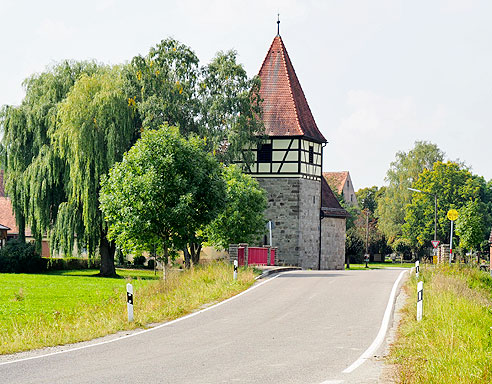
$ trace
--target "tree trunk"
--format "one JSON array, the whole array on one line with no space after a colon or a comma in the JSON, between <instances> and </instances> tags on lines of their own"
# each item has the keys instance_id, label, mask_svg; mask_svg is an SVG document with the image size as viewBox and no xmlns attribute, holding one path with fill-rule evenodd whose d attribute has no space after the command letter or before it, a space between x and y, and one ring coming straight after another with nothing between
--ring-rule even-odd
<instances>
[{"instance_id":1,"label":"tree trunk","mask_svg":"<svg viewBox=\"0 0 492 384\"><path fill-rule=\"evenodd\" d=\"M186 245L183 249L184 258L185 264L185 268L188 269L190 268L191 264L191 256L187 246Z\"/></svg>"},{"instance_id":2,"label":"tree trunk","mask_svg":"<svg viewBox=\"0 0 492 384\"><path fill-rule=\"evenodd\" d=\"M103 233L100 240L99 250L101 259L100 276L107 277L111 277L116 276L116 272L114 264L115 246L114 242L109 242Z\"/></svg>"},{"instance_id":3,"label":"tree trunk","mask_svg":"<svg viewBox=\"0 0 492 384\"><path fill-rule=\"evenodd\" d=\"M19 234L18 235L18 239L23 242L25 242L25 219L24 215L20 212L19 211L16 215L18 222L17 222Z\"/></svg>"},{"instance_id":4,"label":"tree trunk","mask_svg":"<svg viewBox=\"0 0 492 384\"><path fill-rule=\"evenodd\" d=\"M201 247L202 247L201 243L190 243L191 257L193 264L195 265L199 264L200 258Z\"/></svg>"}]
</instances>

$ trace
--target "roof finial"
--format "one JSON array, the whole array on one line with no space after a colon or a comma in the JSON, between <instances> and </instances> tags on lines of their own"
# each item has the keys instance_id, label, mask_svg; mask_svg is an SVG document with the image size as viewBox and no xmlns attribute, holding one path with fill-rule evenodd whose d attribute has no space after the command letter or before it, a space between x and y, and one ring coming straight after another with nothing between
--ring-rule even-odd
<instances>
[{"instance_id":1,"label":"roof finial","mask_svg":"<svg viewBox=\"0 0 492 384\"><path fill-rule=\"evenodd\" d=\"M280 26L279 13L278 13L277 28L277 36L280 36L279 30Z\"/></svg>"}]
</instances>

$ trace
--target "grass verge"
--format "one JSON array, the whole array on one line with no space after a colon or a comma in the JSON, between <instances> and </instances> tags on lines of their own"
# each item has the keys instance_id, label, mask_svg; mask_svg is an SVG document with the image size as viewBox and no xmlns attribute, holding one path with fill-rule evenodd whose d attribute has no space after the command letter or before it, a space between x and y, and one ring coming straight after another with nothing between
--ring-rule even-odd
<instances>
[{"instance_id":1,"label":"grass verge","mask_svg":"<svg viewBox=\"0 0 492 384\"><path fill-rule=\"evenodd\" d=\"M408 300L402 311L402 320L399 327L397 339L391 349L389 361L397 365L397 383L492 383L492 278L486 273L475 268L454 266L441 266L437 267L425 266L421 269L424 286L423 318L421 322L416 322L416 287L417 281L414 275L407 282L404 288L408 296Z\"/></svg>"},{"instance_id":2,"label":"grass verge","mask_svg":"<svg viewBox=\"0 0 492 384\"><path fill-rule=\"evenodd\" d=\"M381 269L394 267L403 268L410 268L415 266L415 263L379 263L369 262L368 264L368 268L365 267L365 263L352 263L350 264L350 268L347 270L366 270Z\"/></svg>"},{"instance_id":3,"label":"grass verge","mask_svg":"<svg viewBox=\"0 0 492 384\"><path fill-rule=\"evenodd\" d=\"M0 354L4 354L45 347L77 342L91 339L124 330L147 326L152 323L171 320L191 312L208 303L224 300L244 290L253 284L255 275L251 269L240 269L237 281L232 280L232 266L224 263L211 263L186 271L168 271L166 282L155 278L152 271L118 270L117 273L124 278L101 278L93 276L99 271L60 271L44 274L0 274ZM130 280L134 288L134 323L127 323L126 297L126 284Z\"/></svg>"}]
</instances>

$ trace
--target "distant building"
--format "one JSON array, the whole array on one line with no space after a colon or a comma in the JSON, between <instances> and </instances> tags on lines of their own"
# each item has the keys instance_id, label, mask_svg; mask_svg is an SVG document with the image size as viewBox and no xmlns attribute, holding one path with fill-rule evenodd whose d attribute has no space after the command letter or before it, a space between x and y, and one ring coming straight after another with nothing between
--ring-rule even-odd
<instances>
[{"instance_id":1,"label":"distant building","mask_svg":"<svg viewBox=\"0 0 492 384\"><path fill-rule=\"evenodd\" d=\"M3 196L0 199L0 225L7 227L6 240L14 239L19 237L19 230L17 225L10 198ZM41 255L44 257L50 257L50 249L48 239L44 238L41 245ZM35 241L35 240L31 232L30 228L26 228L25 233L26 242ZM3 179L3 171L2 174L2 181Z\"/></svg>"},{"instance_id":2,"label":"distant building","mask_svg":"<svg viewBox=\"0 0 492 384\"><path fill-rule=\"evenodd\" d=\"M345 223L347 213L340 205L322 176L322 164L323 148L327 140L319 131L281 37L277 35L272 42L259 72L261 81L260 96L263 101L263 121L267 138L259 147L254 149L255 162L246 171L258 180L260 186L266 190L268 195L267 219L272 220L276 226L273 232L273 246L278 247L277 263L293 265L315 269L343 269L345 254Z\"/></svg>"},{"instance_id":3,"label":"distant building","mask_svg":"<svg viewBox=\"0 0 492 384\"><path fill-rule=\"evenodd\" d=\"M358 202L350 175L349 171L343 171L341 172L323 172L323 176L329 185L331 189L339 195L341 195L346 203L353 206L358 206Z\"/></svg>"}]
</instances>

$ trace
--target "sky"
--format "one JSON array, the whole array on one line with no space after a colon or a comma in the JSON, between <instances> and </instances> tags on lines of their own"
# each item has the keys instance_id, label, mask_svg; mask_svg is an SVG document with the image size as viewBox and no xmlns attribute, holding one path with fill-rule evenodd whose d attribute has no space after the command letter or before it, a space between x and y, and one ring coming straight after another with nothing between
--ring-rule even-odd
<instances>
[{"instance_id":1,"label":"sky","mask_svg":"<svg viewBox=\"0 0 492 384\"><path fill-rule=\"evenodd\" d=\"M0 31L2 38L0 54L0 104L19 105L24 95L22 80L64 59L86 60L93 59L106 64L128 63L134 55L145 55L151 47L167 37L172 37L192 48L205 66L218 51L235 49L250 78L257 74L277 30L277 13L280 13L280 32L319 129L328 141L324 154L324 171L350 171L355 189L385 185L385 174L398 151L410 151L416 141L425 140L437 144L449 159L463 161L477 174L492 180L492 165L489 159L492 140L492 2L485 0L258 0L241 1L233 0L128 1L124 0L46 1L0 0Z\"/></svg>"}]
</instances>

